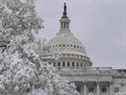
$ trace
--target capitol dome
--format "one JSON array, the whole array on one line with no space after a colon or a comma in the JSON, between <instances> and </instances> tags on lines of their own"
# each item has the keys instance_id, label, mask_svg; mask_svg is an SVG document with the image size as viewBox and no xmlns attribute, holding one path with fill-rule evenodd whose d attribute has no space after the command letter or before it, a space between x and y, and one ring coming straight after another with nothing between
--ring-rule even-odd
<instances>
[{"instance_id":1,"label":"capitol dome","mask_svg":"<svg viewBox=\"0 0 126 95\"><path fill-rule=\"evenodd\" d=\"M67 15L67 8L65 3L64 6L64 10L63 15L60 20L60 29L59 31L54 38L51 39L48 44L49 50L51 54L55 55L59 55L60 57L60 61L57 61L59 62L54 64L57 64L59 67L60 65L65 66L69 66L71 65L72 67L81 66L79 67L91 66L92 64L89 57L87 56L85 48L82 43L78 40L70 30L69 26L70 22L70 20Z\"/></svg>"},{"instance_id":2,"label":"capitol dome","mask_svg":"<svg viewBox=\"0 0 126 95\"><path fill-rule=\"evenodd\" d=\"M58 33L54 38L49 41L50 52L51 50L53 54L54 53L60 53L58 52L63 53L63 52L66 53L64 52L69 53L76 53L81 55L86 56L85 48L84 47L80 41L74 36L72 32L64 32L62 33Z\"/></svg>"}]
</instances>

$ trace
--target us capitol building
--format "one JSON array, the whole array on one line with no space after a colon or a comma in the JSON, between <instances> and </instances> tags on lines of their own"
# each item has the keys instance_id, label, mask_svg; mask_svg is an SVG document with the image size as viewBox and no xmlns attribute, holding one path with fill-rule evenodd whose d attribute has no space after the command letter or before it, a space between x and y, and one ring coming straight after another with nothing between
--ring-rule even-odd
<instances>
[{"instance_id":1,"label":"us capitol building","mask_svg":"<svg viewBox=\"0 0 126 95\"><path fill-rule=\"evenodd\" d=\"M48 63L53 65L57 69L59 74L64 78L68 79L70 82L74 82L77 87L77 89L80 94L81 95L119 95L118 93L122 92L120 93L126 92L126 70L122 69L114 69L111 67L93 67L93 64L90 59L87 55L85 49L83 45L74 35L71 31L69 27L70 25L70 20L68 16L67 15L67 7L65 2L64 5L64 10L63 15L60 20L60 29L59 31L54 38L49 41L47 45L48 47L48 51L42 55L43 60L48 61ZM122 94L125 95L126 95L126 94Z\"/></svg>"}]
</instances>

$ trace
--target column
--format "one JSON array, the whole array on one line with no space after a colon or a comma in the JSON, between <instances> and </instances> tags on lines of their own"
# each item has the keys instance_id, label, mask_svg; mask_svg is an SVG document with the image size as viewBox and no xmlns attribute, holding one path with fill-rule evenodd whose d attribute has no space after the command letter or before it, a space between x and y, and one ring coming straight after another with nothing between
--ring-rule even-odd
<instances>
[{"instance_id":1,"label":"column","mask_svg":"<svg viewBox=\"0 0 126 95\"><path fill-rule=\"evenodd\" d=\"M87 83L85 82L83 82L81 91L81 95L87 95Z\"/></svg>"},{"instance_id":2,"label":"column","mask_svg":"<svg viewBox=\"0 0 126 95\"><path fill-rule=\"evenodd\" d=\"M109 86L110 90L109 91L109 95L113 95L113 85L114 84L110 83L110 88Z\"/></svg>"},{"instance_id":3,"label":"column","mask_svg":"<svg viewBox=\"0 0 126 95\"><path fill-rule=\"evenodd\" d=\"M87 83L85 81L83 84L83 95L87 95Z\"/></svg>"},{"instance_id":4,"label":"column","mask_svg":"<svg viewBox=\"0 0 126 95\"><path fill-rule=\"evenodd\" d=\"M84 95L87 95L87 86L85 82L84 85Z\"/></svg>"},{"instance_id":5,"label":"column","mask_svg":"<svg viewBox=\"0 0 126 95\"><path fill-rule=\"evenodd\" d=\"M98 82L97 84L97 89L96 93L97 91L97 95L100 95L100 87Z\"/></svg>"}]
</instances>

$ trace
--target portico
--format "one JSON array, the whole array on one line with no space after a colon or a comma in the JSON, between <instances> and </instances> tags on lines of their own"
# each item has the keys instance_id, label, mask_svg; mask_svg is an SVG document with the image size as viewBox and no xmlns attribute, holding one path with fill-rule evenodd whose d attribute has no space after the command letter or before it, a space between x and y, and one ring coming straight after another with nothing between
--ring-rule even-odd
<instances>
[{"instance_id":1,"label":"portico","mask_svg":"<svg viewBox=\"0 0 126 95\"><path fill-rule=\"evenodd\" d=\"M112 95L111 92L111 88L112 90L111 86L111 82L107 81L103 82L104 81L99 82L101 81L98 82L94 81L86 81L84 82L80 81L82 82L76 81L75 83L77 87L78 92L80 92L80 95Z\"/></svg>"}]
</instances>

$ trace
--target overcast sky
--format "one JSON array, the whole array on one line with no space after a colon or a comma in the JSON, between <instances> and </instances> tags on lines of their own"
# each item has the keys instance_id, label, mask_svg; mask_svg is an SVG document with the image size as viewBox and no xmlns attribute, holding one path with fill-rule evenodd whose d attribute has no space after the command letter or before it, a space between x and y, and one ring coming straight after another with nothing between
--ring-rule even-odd
<instances>
[{"instance_id":1,"label":"overcast sky","mask_svg":"<svg viewBox=\"0 0 126 95\"><path fill-rule=\"evenodd\" d=\"M108 67L109 66L126 68L126 9L126 0L66 0L68 7L68 14L71 20L71 31L76 35L79 40L81 40L85 47L88 55L91 59L94 64L94 66L104 66ZM63 4L65 0L38 0L37 5L37 11L44 21L44 27L45 25L44 33L41 34L41 37L51 38L55 36L59 29L59 18L61 17L63 9Z\"/></svg>"}]
</instances>

